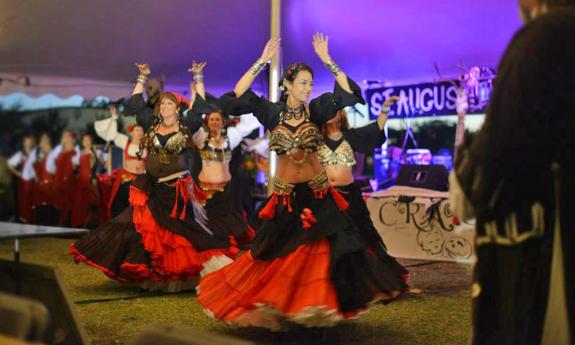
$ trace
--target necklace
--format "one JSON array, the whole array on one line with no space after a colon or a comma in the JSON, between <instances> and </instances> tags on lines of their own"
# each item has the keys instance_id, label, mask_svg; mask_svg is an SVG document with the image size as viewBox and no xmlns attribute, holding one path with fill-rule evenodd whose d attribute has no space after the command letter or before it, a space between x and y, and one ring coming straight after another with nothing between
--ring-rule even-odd
<instances>
[{"instance_id":1,"label":"necklace","mask_svg":"<svg viewBox=\"0 0 575 345\"><path fill-rule=\"evenodd\" d=\"M304 104L299 105L301 106L295 107L293 108L286 104L286 108L284 116L284 120L290 120L292 119L297 120L301 120L304 116L305 112L305 108Z\"/></svg>"}]
</instances>

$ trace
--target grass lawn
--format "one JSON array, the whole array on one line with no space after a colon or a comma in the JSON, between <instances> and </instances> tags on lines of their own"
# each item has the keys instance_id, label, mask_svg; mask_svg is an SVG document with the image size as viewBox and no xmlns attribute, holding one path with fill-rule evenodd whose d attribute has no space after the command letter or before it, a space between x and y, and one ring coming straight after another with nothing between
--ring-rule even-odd
<instances>
[{"instance_id":1,"label":"grass lawn","mask_svg":"<svg viewBox=\"0 0 575 345\"><path fill-rule=\"evenodd\" d=\"M93 343L97 345L124 344L134 335L153 323L166 322L185 324L200 330L215 332L236 336L260 344L274 344L294 341L290 334L276 334L260 329L237 329L211 319L203 313L192 292L173 294L148 293L134 286L124 285L110 280L96 269L87 266L74 264L68 253L69 239L35 239L21 241L22 261L53 266L60 270L68 285L81 319ZM399 300L388 305L377 305L360 319L343 323L327 331L328 344L354 344L360 345L383 344L392 345L433 344L444 345L469 343L471 306L468 287L469 267L450 263L416 264L410 261L402 261L412 273L412 285L423 290L422 294L408 294ZM12 241L0 242L0 258L12 259Z\"/></svg>"}]
</instances>

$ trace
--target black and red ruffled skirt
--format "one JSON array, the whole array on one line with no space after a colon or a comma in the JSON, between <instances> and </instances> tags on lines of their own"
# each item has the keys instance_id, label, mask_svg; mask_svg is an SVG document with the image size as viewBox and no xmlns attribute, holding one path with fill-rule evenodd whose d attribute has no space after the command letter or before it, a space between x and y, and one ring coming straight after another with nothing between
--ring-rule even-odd
<instances>
[{"instance_id":1,"label":"black and red ruffled skirt","mask_svg":"<svg viewBox=\"0 0 575 345\"><path fill-rule=\"evenodd\" d=\"M410 277L407 270L397 262L395 258L389 255L383 240L374 225L361 190L360 183L354 182L346 186L341 186L335 187L346 200L349 204L349 208L346 211L349 217L353 220L359 231L359 234L364 242L373 253L376 254L380 261L384 261L388 264L395 267L395 271L402 274L406 280Z\"/></svg>"},{"instance_id":2,"label":"black and red ruffled skirt","mask_svg":"<svg viewBox=\"0 0 575 345\"><path fill-rule=\"evenodd\" d=\"M343 196L334 188L325 185L321 188L311 187L307 184L296 184L290 192L274 193L259 211L260 221L251 250L226 267L203 277L198 286L198 300L208 314L215 318L240 326L256 326L280 330L293 323L309 327L330 327L342 320L352 318L367 310L370 304L382 299L390 302L407 289L404 269L393 261L381 260L365 241L357 226L345 211L349 205Z\"/></svg>"},{"instance_id":3,"label":"black and red ruffled skirt","mask_svg":"<svg viewBox=\"0 0 575 345\"><path fill-rule=\"evenodd\" d=\"M82 262L99 269L109 277L120 282L140 284L153 282L166 283L180 281L189 281L229 264L239 251L232 239L210 234L197 220L197 215L194 209L198 207L197 202L202 199L203 193L195 185L190 177L178 179L169 183L157 183L147 175L142 175L131 185L130 196L130 206L119 215L89 233L70 246L70 252L76 262ZM188 195L193 191L194 195Z\"/></svg>"},{"instance_id":4,"label":"black and red ruffled skirt","mask_svg":"<svg viewBox=\"0 0 575 345\"><path fill-rule=\"evenodd\" d=\"M199 185L203 192L207 195L207 199L205 203L205 208L208 221L208 227L213 233L227 234L234 237L241 249L248 249L249 245L253 240L256 232L251 228L243 211L239 199L239 195L234 195L234 191L239 191L239 188L234 188L233 184L237 183L233 178L230 182L219 184L205 183L200 181Z\"/></svg>"}]
</instances>

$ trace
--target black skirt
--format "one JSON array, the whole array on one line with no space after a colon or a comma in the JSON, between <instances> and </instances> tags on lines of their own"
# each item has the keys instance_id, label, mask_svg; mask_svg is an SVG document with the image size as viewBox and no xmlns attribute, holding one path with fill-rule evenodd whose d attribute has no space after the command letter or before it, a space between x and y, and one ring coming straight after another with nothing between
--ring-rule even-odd
<instances>
[{"instance_id":1,"label":"black skirt","mask_svg":"<svg viewBox=\"0 0 575 345\"><path fill-rule=\"evenodd\" d=\"M377 255L380 260L394 262L397 266L397 270L402 274L408 274L407 270L402 266L392 257L387 252L387 248L379 233L372 222L370 213L365 202L359 183L354 182L348 185L336 187L349 203L349 207L346 211L349 217L353 220L357 227L364 244L370 248Z\"/></svg>"},{"instance_id":2,"label":"black skirt","mask_svg":"<svg viewBox=\"0 0 575 345\"><path fill-rule=\"evenodd\" d=\"M225 185L222 191L208 191L204 190L209 196L205 204L205 208L208 219L207 226L214 233L221 237L229 236L233 236L242 249L247 249L253 238L253 231L249 226L245 217L241 206L238 201L239 197L233 192L240 190L234 186L234 179Z\"/></svg>"},{"instance_id":3,"label":"black skirt","mask_svg":"<svg viewBox=\"0 0 575 345\"><path fill-rule=\"evenodd\" d=\"M348 210L342 213L341 194L334 188L329 188L322 197L318 197L306 183L296 184L289 199L279 197L275 207L275 217L270 220L261 220L257 229L251 252L254 259L271 260L289 255L302 245L328 239L330 246L330 279L337 291L338 300L342 312L350 312L367 307L368 303L380 292L387 292L407 289L405 278L407 271L385 252L383 256L374 254L370 249L377 246L373 240L365 240L370 237L365 235L365 217L361 223L351 216L355 214L351 201L356 205L358 201L350 198ZM316 220L311 227L305 229L301 216L305 209L309 209ZM260 212L266 208L270 202L275 203L273 194L263 205Z\"/></svg>"},{"instance_id":4,"label":"black skirt","mask_svg":"<svg viewBox=\"0 0 575 345\"><path fill-rule=\"evenodd\" d=\"M130 188L132 181L126 181L121 183L115 196L112 202L110 209L110 213L111 217L116 217L122 212L130 206L129 200L129 196Z\"/></svg>"},{"instance_id":5,"label":"black skirt","mask_svg":"<svg viewBox=\"0 0 575 345\"><path fill-rule=\"evenodd\" d=\"M141 283L147 281L169 282L196 278L203 269L203 264L215 256L223 256L234 257L239 250L229 240L227 236L210 235L196 220L191 202L182 199L175 186L162 183L155 183L148 175L141 175L134 181L130 193L130 206L114 218L85 235L71 246L70 251L76 262L83 262L99 269L112 279L128 283ZM191 178L181 185L182 188L189 186Z\"/></svg>"}]
</instances>

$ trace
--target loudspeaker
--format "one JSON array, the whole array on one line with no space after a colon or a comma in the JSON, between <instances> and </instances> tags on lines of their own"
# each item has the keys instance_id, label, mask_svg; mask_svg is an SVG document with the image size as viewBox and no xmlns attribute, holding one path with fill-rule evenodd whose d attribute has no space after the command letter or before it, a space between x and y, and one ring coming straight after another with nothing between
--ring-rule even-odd
<instances>
[{"instance_id":1,"label":"loudspeaker","mask_svg":"<svg viewBox=\"0 0 575 345\"><path fill-rule=\"evenodd\" d=\"M57 269L47 266L24 263L20 263L18 271L15 271L15 263L11 261L0 260L0 291L6 292L12 294L17 291L19 286L20 296L32 299L40 302L45 305L50 314L50 325L47 331L49 340L45 342L50 344L61 345L77 345L90 344L87 335L76 313L75 306L71 298L66 284Z\"/></svg>"},{"instance_id":2,"label":"loudspeaker","mask_svg":"<svg viewBox=\"0 0 575 345\"><path fill-rule=\"evenodd\" d=\"M179 345L255 345L254 343L232 337L195 330L186 326L174 324L158 324L146 330L132 339L128 344L131 345L158 345L162 344Z\"/></svg>"},{"instance_id":3,"label":"loudspeaker","mask_svg":"<svg viewBox=\"0 0 575 345\"><path fill-rule=\"evenodd\" d=\"M449 172L443 165L416 165L404 164L406 165L401 165L396 183L397 185L428 189L440 191L448 191L448 178Z\"/></svg>"}]
</instances>

